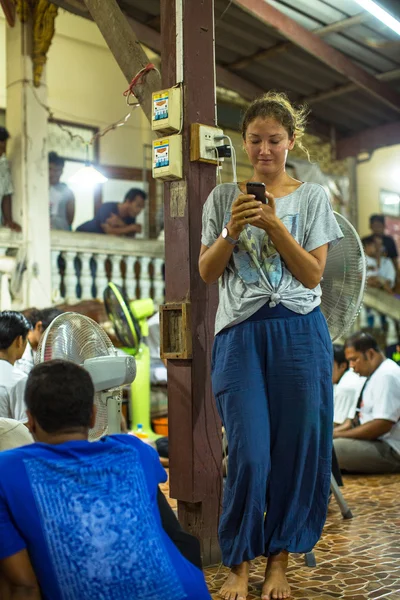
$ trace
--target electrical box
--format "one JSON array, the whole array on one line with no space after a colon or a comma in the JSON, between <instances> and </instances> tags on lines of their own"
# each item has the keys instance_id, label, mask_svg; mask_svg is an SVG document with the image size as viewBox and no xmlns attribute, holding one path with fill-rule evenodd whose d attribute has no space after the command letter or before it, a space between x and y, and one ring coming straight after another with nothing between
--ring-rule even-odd
<instances>
[{"instance_id":1,"label":"electrical box","mask_svg":"<svg viewBox=\"0 0 400 600\"><path fill-rule=\"evenodd\" d=\"M182 111L182 91L181 86L179 86L152 93L152 130L167 134L181 131Z\"/></svg>"},{"instance_id":2,"label":"electrical box","mask_svg":"<svg viewBox=\"0 0 400 600\"><path fill-rule=\"evenodd\" d=\"M216 147L224 144L224 140L215 140L215 136L223 136L224 133L222 129L216 127L204 125L199 123L193 123L191 126L190 153L190 161L198 161L217 165L218 161Z\"/></svg>"},{"instance_id":3,"label":"electrical box","mask_svg":"<svg viewBox=\"0 0 400 600\"><path fill-rule=\"evenodd\" d=\"M154 178L158 178L166 181L171 180L182 179L182 135L173 135L171 136L162 138L153 141L152 164L152 174Z\"/></svg>"}]
</instances>

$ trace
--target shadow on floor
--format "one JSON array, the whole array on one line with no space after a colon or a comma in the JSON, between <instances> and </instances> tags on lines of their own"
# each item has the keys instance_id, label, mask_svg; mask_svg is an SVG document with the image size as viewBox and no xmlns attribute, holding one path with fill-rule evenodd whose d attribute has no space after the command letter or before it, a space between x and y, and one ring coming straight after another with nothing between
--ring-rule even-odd
<instances>
[{"instance_id":1,"label":"shadow on floor","mask_svg":"<svg viewBox=\"0 0 400 600\"><path fill-rule=\"evenodd\" d=\"M304 565L304 556L293 555L289 572L289 580L292 587L292 597L296 600L329 600L336 599L361 600L373 599L400 600L400 475L365 476L346 476L343 493L355 518L351 520L343 520L336 502L331 500L327 520L322 537L315 549L317 568L309 568ZM264 561L258 560L252 564L250 579L250 590L248 600L259 599L265 565ZM205 571L208 586L213 598L218 598L217 593L228 571L223 566L208 567Z\"/></svg>"}]
</instances>

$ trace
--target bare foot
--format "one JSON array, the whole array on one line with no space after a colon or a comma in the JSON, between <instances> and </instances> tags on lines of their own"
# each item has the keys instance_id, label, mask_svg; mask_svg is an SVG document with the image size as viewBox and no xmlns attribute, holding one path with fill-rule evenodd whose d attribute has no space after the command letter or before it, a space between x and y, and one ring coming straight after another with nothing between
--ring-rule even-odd
<instances>
[{"instance_id":1,"label":"bare foot","mask_svg":"<svg viewBox=\"0 0 400 600\"><path fill-rule=\"evenodd\" d=\"M285 599L290 597L290 587L286 577L286 573L288 562L288 552L281 552L280 554L269 557L265 574L265 580L262 589L261 600L278 600Z\"/></svg>"},{"instance_id":2,"label":"bare foot","mask_svg":"<svg viewBox=\"0 0 400 600\"><path fill-rule=\"evenodd\" d=\"M224 600L246 600L248 593L249 562L244 562L239 565L232 567L226 581L219 592L219 596Z\"/></svg>"}]
</instances>

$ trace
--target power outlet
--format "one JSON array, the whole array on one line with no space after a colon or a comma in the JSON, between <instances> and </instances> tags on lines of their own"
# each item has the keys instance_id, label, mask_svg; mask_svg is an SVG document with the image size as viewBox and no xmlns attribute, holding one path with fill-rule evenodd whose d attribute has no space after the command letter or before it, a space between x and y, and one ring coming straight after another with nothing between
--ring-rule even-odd
<instances>
[{"instance_id":1,"label":"power outlet","mask_svg":"<svg viewBox=\"0 0 400 600\"><path fill-rule=\"evenodd\" d=\"M191 136L190 159L192 161L197 161L215 164L217 164L217 155L214 147L216 146L223 145L224 141L223 140L215 141L215 136L222 136L224 132L222 129L215 127L196 123L191 125Z\"/></svg>"}]
</instances>

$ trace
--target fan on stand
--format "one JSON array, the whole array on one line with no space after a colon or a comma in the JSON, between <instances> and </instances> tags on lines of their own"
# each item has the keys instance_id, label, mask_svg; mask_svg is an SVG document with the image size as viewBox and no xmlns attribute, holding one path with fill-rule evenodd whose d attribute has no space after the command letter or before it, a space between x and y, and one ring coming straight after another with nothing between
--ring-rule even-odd
<instances>
[{"instance_id":1,"label":"fan on stand","mask_svg":"<svg viewBox=\"0 0 400 600\"><path fill-rule=\"evenodd\" d=\"M362 304L366 283L366 261L362 244L357 232L348 220L338 213L334 213L335 217L344 237L338 243L329 250L321 284L322 292L321 309L327 321L332 341L336 341L348 331L356 319Z\"/></svg>"},{"instance_id":2,"label":"fan on stand","mask_svg":"<svg viewBox=\"0 0 400 600\"><path fill-rule=\"evenodd\" d=\"M54 319L43 334L38 347L36 359L36 364L55 359L60 359L72 362L81 366L88 371L93 381L95 392L95 404L97 408L95 427L89 431L89 441L95 441L108 434L121 433L121 386L132 383L135 378L136 370L135 359L131 356L119 356L107 335L95 321L83 315L67 311Z\"/></svg>"},{"instance_id":3,"label":"fan on stand","mask_svg":"<svg viewBox=\"0 0 400 600\"><path fill-rule=\"evenodd\" d=\"M344 237L334 246L329 250L321 284L322 292L321 309L327 321L332 343L342 337L350 328L356 319L362 304L366 283L366 261L361 241L355 229L345 217L335 212L335 217ZM353 515L342 494L334 476L331 474L331 490L338 504L344 519L351 519ZM305 556L306 564L312 567L316 564L313 552L309 552Z\"/></svg>"},{"instance_id":4,"label":"fan on stand","mask_svg":"<svg viewBox=\"0 0 400 600\"><path fill-rule=\"evenodd\" d=\"M106 311L110 320L113 324L116 334L126 352L134 356L136 361L136 377L131 387L131 424L133 429L142 424L142 431L153 441L161 437L153 432L151 425L150 364L150 349L142 340L148 336L148 325L147 320L154 312L154 304L152 298L129 301L125 293L121 287L110 282L104 292L104 302Z\"/></svg>"}]
</instances>

